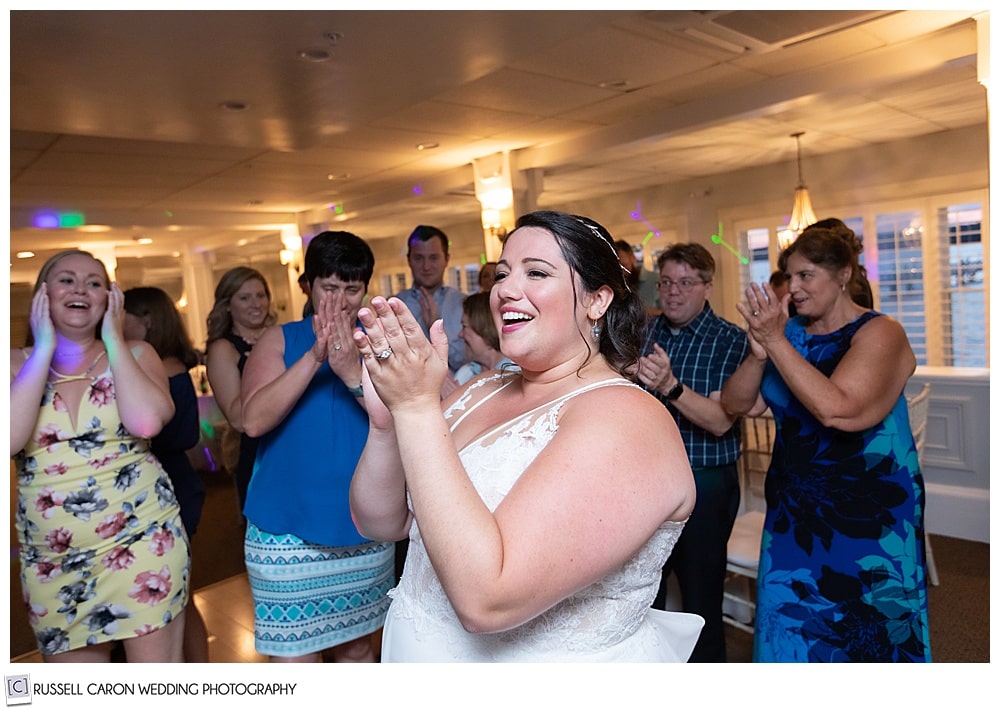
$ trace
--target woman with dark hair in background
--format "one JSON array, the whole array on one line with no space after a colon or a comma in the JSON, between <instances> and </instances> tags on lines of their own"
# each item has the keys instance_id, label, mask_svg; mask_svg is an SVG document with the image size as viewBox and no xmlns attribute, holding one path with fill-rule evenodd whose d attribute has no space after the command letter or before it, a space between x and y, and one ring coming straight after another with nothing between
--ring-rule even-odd
<instances>
[{"instance_id":1,"label":"woman with dark hair in background","mask_svg":"<svg viewBox=\"0 0 1000 710\"><path fill-rule=\"evenodd\" d=\"M903 328L896 320L858 304L850 286L857 281L860 244L852 231L811 226L806 229L780 256L778 266L789 278L789 293L780 300L769 284L752 285L737 308L747 321L751 353L722 388L721 401L728 411L740 416L766 402L775 417L776 433L771 462L765 480L766 511L757 582L753 660L776 662L807 661L930 662L924 531L924 486L903 390L917 363ZM788 303L794 304L797 315L789 320Z\"/></svg>"},{"instance_id":2,"label":"woman with dark hair in background","mask_svg":"<svg viewBox=\"0 0 1000 710\"><path fill-rule=\"evenodd\" d=\"M489 301L502 352L520 365L521 372L493 371L480 375L441 403L439 393L447 371L448 342L440 320L432 325L430 342L402 300L377 297L358 314L364 328L353 333L368 375L364 393L370 420L368 439L351 487L352 512L363 535L392 541L410 535L409 554L383 630L383 661L686 661L701 628L701 617L651 610L662 568L694 505L694 480L676 425L663 406L625 374L637 364L646 312L637 294L629 290L611 236L592 219L546 210L522 216L505 241ZM682 641L672 620L690 632Z\"/></svg>"},{"instance_id":3,"label":"woman with dark hair in background","mask_svg":"<svg viewBox=\"0 0 1000 710\"><path fill-rule=\"evenodd\" d=\"M252 348L266 328L277 321L277 315L271 310L272 300L270 288L264 276L258 270L241 265L224 273L215 289L215 302L207 319L206 374L218 407L229 423L230 431L239 434L238 457L233 468L232 457L227 457L226 466L234 470L239 510L242 514L255 457L257 442L243 432L241 381L246 360ZM224 452L229 449L224 439Z\"/></svg>"},{"instance_id":4,"label":"woman with dark hair in background","mask_svg":"<svg viewBox=\"0 0 1000 710\"><path fill-rule=\"evenodd\" d=\"M189 538L193 538L200 520L206 493L205 485L187 455L187 450L197 445L200 433L197 396L189 370L198 363L198 357L178 311L167 293L157 287L135 287L124 292L124 334L127 339L144 341L152 345L164 364L175 409L175 415L151 441L151 449L170 477L181 512L181 517ZM185 662L209 662L207 633L204 623L191 594L186 609L184 649Z\"/></svg>"},{"instance_id":5,"label":"woman with dark hair in background","mask_svg":"<svg viewBox=\"0 0 1000 710\"><path fill-rule=\"evenodd\" d=\"M11 454L17 466L18 497L16 519L24 601L39 648L46 662L108 662L115 641L122 641L128 662L181 662L190 571L189 543L170 479L150 450L149 443L175 415L163 364L150 344L125 338L123 294L100 261L88 252L69 250L54 255L43 266L36 281L30 312L30 346L10 351Z\"/></svg>"}]
</instances>

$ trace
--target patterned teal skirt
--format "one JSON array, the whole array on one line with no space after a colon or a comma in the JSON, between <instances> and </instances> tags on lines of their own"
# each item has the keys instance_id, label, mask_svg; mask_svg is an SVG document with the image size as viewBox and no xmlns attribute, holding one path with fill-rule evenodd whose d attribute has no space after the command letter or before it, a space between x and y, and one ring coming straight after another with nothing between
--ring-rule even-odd
<instances>
[{"instance_id":1,"label":"patterned teal skirt","mask_svg":"<svg viewBox=\"0 0 1000 710\"><path fill-rule=\"evenodd\" d=\"M245 560L255 608L255 649L260 654L278 657L294 657L315 653L367 635L382 627L390 601L387 592L394 585L394 544L373 542L351 547L334 547L312 544L290 534L276 535L260 530L248 520L245 541Z\"/></svg>"}]
</instances>

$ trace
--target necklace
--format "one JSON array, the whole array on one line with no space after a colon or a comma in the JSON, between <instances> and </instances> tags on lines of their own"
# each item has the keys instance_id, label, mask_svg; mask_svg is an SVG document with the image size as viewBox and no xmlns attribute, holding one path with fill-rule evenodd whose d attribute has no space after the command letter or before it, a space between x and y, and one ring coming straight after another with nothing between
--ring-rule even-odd
<instances>
[{"instance_id":1,"label":"necklace","mask_svg":"<svg viewBox=\"0 0 1000 710\"><path fill-rule=\"evenodd\" d=\"M67 375L58 371L50 365L49 370L56 378L56 382L62 383L89 379L94 369L106 354L106 350L102 349L89 367L83 373L76 375Z\"/></svg>"},{"instance_id":2,"label":"necklace","mask_svg":"<svg viewBox=\"0 0 1000 710\"><path fill-rule=\"evenodd\" d=\"M248 330L250 334L246 335L242 333L234 331L235 334L251 345L256 344L257 341L266 329L266 325L256 330Z\"/></svg>"}]
</instances>

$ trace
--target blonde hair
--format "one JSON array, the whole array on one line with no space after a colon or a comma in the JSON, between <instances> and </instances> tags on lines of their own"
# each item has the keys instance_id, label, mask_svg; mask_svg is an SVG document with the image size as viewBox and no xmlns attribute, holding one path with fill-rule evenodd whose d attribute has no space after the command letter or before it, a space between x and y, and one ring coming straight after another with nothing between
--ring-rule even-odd
<instances>
[{"instance_id":1,"label":"blonde hair","mask_svg":"<svg viewBox=\"0 0 1000 710\"><path fill-rule=\"evenodd\" d=\"M76 255L88 257L96 262L100 268L100 272L104 279L106 287L110 289L111 280L105 265L90 252L78 249L70 249L61 251L47 259L40 269L32 293L36 294L47 280L57 263L66 257ZM33 334L29 328L25 341L25 347L33 346ZM103 322L98 322L95 333L97 339L101 338Z\"/></svg>"}]
</instances>

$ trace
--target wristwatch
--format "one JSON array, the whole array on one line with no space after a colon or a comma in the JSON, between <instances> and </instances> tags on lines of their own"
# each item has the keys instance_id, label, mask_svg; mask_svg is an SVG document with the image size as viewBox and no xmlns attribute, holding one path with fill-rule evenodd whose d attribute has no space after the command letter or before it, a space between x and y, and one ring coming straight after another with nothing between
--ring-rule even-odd
<instances>
[{"instance_id":1,"label":"wristwatch","mask_svg":"<svg viewBox=\"0 0 1000 710\"><path fill-rule=\"evenodd\" d=\"M363 388L361 384L356 387L348 387L347 389L350 394L355 397L363 397L364 393Z\"/></svg>"},{"instance_id":2,"label":"wristwatch","mask_svg":"<svg viewBox=\"0 0 1000 710\"><path fill-rule=\"evenodd\" d=\"M678 380L674 386L669 390L665 396L667 401L674 401L679 398L683 391L684 387L682 383Z\"/></svg>"}]
</instances>

